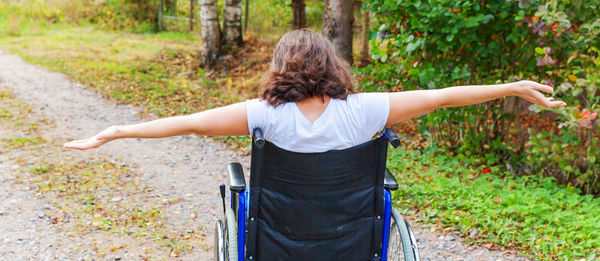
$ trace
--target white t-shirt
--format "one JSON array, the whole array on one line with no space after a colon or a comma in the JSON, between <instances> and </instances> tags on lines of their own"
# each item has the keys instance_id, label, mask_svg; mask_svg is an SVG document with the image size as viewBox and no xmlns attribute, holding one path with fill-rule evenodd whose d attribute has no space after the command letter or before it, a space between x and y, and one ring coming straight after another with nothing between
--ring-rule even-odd
<instances>
[{"instance_id":1,"label":"white t-shirt","mask_svg":"<svg viewBox=\"0 0 600 261\"><path fill-rule=\"evenodd\" d=\"M367 142L378 132L384 129L390 110L389 98L387 93L360 93L348 95L347 100L331 99L322 114L312 123L302 114L295 102L290 102L274 107L263 100L255 99L246 101L248 126L250 133L257 127L263 131L264 139L283 149L296 152L322 152L349 148Z\"/></svg>"}]
</instances>

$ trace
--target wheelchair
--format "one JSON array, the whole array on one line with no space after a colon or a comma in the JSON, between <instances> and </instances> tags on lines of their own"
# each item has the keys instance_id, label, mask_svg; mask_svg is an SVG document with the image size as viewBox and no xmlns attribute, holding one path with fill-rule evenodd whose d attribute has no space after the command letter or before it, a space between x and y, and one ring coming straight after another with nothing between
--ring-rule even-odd
<instances>
[{"instance_id":1,"label":"wheelchair","mask_svg":"<svg viewBox=\"0 0 600 261\"><path fill-rule=\"evenodd\" d=\"M351 148L318 153L300 153L284 150L265 140L260 129L254 129L252 139L250 187L246 186L242 166L238 163L229 163L228 168L230 196L230 206L225 206L226 187L223 183L220 187L224 218L216 221L214 250L216 261L323 260L419 260L419 253L415 237L409 224L392 205L391 191L398 190L398 184L386 166L388 142L397 147L401 142L391 129L385 129L381 136L363 144Z\"/></svg>"}]
</instances>

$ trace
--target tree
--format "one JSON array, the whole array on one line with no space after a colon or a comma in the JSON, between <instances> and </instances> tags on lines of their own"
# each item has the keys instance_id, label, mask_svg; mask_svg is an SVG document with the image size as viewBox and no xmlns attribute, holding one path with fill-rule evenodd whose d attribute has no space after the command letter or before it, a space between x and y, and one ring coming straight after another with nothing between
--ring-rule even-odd
<instances>
[{"instance_id":1,"label":"tree","mask_svg":"<svg viewBox=\"0 0 600 261\"><path fill-rule=\"evenodd\" d=\"M370 60L369 41L367 34L367 30L369 30L370 20L370 14L368 11L364 11L363 14L363 24L361 27L361 40L362 42L360 58L361 60L361 65L364 66L368 64Z\"/></svg>"},{"instance_id":2,"label":"tree","mask_svg":"<svg viewBox=\"0 0 600 261\"><path fill-rule=\"evenodd\" d=\"M241 19L242 15L241 0L225 0L224 21L224 36L225 44L230 45L238 45L238 46L242 44L242 23Z\"/></svg>"},{"instance_id":3,"label":"tree","mask_svg":"<svg viewBox=\"0 0 600 261\"><path fill-rule=\"evenodd\" d=\"M340 56L351 64L353 60L352 51L352 39L353 33L352 29L353 21L353 0L326 0L323 15L323 23L322 34L334 44L336 51Z\"/></svg>"},{"instance_id":4,"label":"tree","mask_svg":"<svg viewBox=\"0 0 600 261\"><path fill-rule=\"evenodd\" d=\"M220 53L221 36L218 13L216 0L200 0L201 29L203 50L202 51L201 63L202 67L210 67L215 63Z\"/></svg>"},{"instance_id":5,"label":"tree","mask_svg":"<svg viewBox=\"0 0 600 261\"><path fill-rule=\"evenodd\" d=\"M306 27L306 19L305 4L305 0L292 0L291 7L292 7L293 17L292 24L294 29L301 29Z\"/></svg>"}]
</instances>

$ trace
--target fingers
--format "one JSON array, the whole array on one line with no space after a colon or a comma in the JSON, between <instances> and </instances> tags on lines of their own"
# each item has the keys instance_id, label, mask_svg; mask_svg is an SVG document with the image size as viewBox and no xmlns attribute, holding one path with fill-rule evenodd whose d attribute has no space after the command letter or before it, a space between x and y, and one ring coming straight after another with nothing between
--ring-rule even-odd
<instances>
[{"instance_id":1,"label":"fingers","mask_svg":"<svg viewBox=\"0 0 600 261\"><path fill-rule=\"evenodd\" d=\"M64 146L64 148L68 148L82 150L86 150L95 147L94 144L95 146L97 142L95 140L91 140L91 138L89 139L77 140L65 143Z\"/></svg>"},{"instance_id":2,"label":"fingers","mask_svg":"<svg viewBox=\"0 0 600 261\"><path fill-rule=\"evenodd\" d=\"M549 93L553 93L553 88L547 85L545 85L538 83L534 83L533 89L544 92Z\"/></svg>"},{"instance_id":3,"label":"fingers","mask_svg":"<svg viewBox=\"0 0 600 261\"><path fill-rule=\"evenodd\" d=\"M566 106L567 104L565 102L561 101L550 101L548 105L549 105L549 108L562 107Z\"/></svg>"},{"instance_id":4,"label":"fingers","mask_svg":"<svg viewBox=\"0 0 600 261\"><path fill-rule=\"evenodd\" d=\"M74 141L76 142L69 142L64 144L64 148L79 149L85 148L84 147L85 143L78 141Z\"/></svg>"},{"instance_id":5,"label":"fingers","mask_svg":"<svg viewBox=\"0 0 600 261\"><path fill-rule=\"evenodd\" d=\"M562 107L566 106L566 103L562 101L558 100L554 100L554 98L552 97L548 97L546 98L537 104L539 105L546 108L551 108Z\"/></svg>"}]
</instances>

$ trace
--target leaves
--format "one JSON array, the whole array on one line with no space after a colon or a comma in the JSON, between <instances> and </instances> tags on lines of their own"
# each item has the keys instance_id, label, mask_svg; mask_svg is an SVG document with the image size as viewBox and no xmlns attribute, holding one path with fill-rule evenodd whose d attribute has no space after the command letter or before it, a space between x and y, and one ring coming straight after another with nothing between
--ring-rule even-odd
<instances>
[{"instance_id":1,"label":"leaves","mask_svg":"<svg viewBox=\"0 0 600 261\"><path fill-rule=\"evenodd\" d=\"M581 118L585 120L589 120L591 121L596 119L598 114L598 112L595 112L593 113L586 109L584 110L583 110L581 114Z\"/></svg>"},{"instance_id":2,"label":"leaves","mask_svg":"<svg viewBox=\"0 0 600 261\"><path fill-rule=\"evenodd\" d=\"M577 76L576 76L572 74L567 77L572 81L577 81L578 77L577 79Z\"/></svg>"},{"instance_id":3,"label":"leaves","mask_svg":"<svg viewBox=\"0 0 600 261\"><path fill-rule=\"evenodd\" d=\"M180 253L175 249L171 248L169 254L172 257L179 257Z\"/></svg>"},{"instance_id":4,"label":"leaves","mask_svg":"<svg viewBox=\"0 0 600 261\"><path fill-rule=\"evenodd\" d=\"M544 49L539 47L535 47L535 52L541 55L545 54L546 53Z\"/></svg>"}]
</instances>

